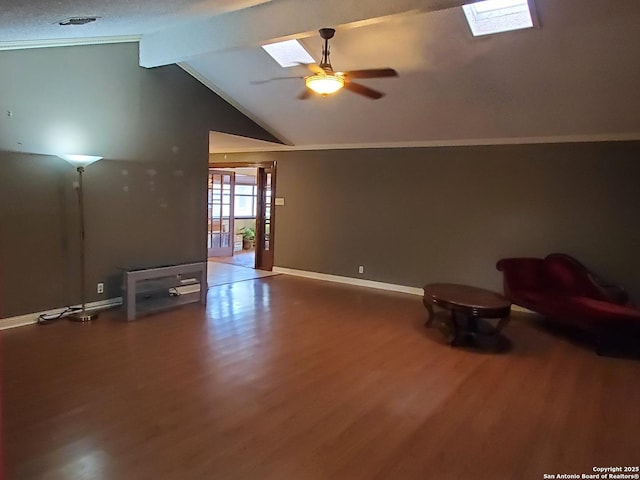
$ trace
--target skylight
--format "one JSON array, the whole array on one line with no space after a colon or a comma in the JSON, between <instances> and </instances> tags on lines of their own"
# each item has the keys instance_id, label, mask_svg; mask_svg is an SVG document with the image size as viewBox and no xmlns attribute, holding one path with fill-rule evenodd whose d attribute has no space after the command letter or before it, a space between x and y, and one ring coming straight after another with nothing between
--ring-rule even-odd
<instances>
[{"instance_id":1,"label":"skylight","mask_svg":"<svg viewBox=\"0 0 640 480\"><path fill-rule=\"evenodd\" d=\"M480 36L515 30L530 28L534 26L533 19L527 0L486 0L471 4L467 4L462 7L472 32L473 36Z\"/></svg>"},{"instance_id":2,"label":"skylight","mask_svg":"<svg viewBox=\"0 0 640 480\"><path fill-rule=\"evenodd\" d=\"M315 63L315 60L311 56L296 39L261 46L262 48L284 68L296 66L301 63L306 64Z\"/></svg>"}]
</instances>

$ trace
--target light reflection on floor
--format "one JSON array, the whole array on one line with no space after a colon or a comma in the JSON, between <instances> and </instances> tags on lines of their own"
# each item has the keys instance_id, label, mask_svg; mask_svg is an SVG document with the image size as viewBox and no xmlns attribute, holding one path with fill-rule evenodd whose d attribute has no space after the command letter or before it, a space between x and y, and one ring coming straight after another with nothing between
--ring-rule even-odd
<instances>
[{"instance_id":1,"label":"light reflection on floor","mask_svg":"<svg viewBox=\"0 0 640 480\"><path fill-rule=\"evenodd\" d=\"M269 292L270 286L268 282L258 278L253 281L247 281L237 282L216 286L209 289L207 300L207 310L209 322L216 326L234 327L236 318L242 318L241 327L244 331L247 326L246 313L256 312L249 317L255 322L264 322L265 318L269 318L270 297Z\"/></svg>"},{"instance_id":2,"label":"light reflection on floor","mask_svg":"<svg viewBox=\"0 0 640 480\"><path fill-rule=\"evenodd\" d=\"M213 360L212 364L221 367L216 369L216 380L239 386L250 385L262 376L264 369L268 368L273 354L272 343L272 318L270 310L270 278L259 278L251 280L210 287L207 298L207 323L205 327L208 343ZM234 359L234 368L229 370L223 358L231 354Z\"/></svg>"},{"instance_id":3,"label":"light reflection on floor","mask_svg":"<svg viewBox=\"0 0 640 480\"><path fill-rule=\"evenodd\" d=\"M90 448L88 445L83 445L76 457L57 471L60 476L59 478L79 479L106 480L108 477L105 466L108 462L108 456L103 450ZM84 441L77 443L85 443Z\"/></svg>"}]
</instances>

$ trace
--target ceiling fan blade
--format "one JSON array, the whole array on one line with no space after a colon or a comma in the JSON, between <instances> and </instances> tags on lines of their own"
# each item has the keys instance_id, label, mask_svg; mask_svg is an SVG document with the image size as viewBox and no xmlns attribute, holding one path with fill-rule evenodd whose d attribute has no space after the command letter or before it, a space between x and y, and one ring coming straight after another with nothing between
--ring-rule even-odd
<instances>
[{"instance_id":1,"label":"ceiling fan blade","mask_svg":"<svg viewBox=\"0 0 640 480\"><path fill-rule=\"evenodd\" d=\"M299 76L284 76L282 77L275 77L263 80L250 81L250 84L255 85L263 84L268 83L272 81L283 80L291 79L295 79L299 80L305 77Z\"/></svg>"},{"instance_id":2,"label":"ceiling fan blade","mask_svg":"<svg viewBox=\"0 0 640 480\"><path fill-rule=\"evenodd\" d=\"M311 91L307 88L306 88L296 97L300 100L305 100L311 97Z\"/></svg>"},{"instance_id":3,"label":"ceiling fan blade","mask_svg":"<svg viewBox=\"0 0 640 480\"><path fill-rule=\"evenodd\" d=\"M350 71L340 72L343 76L350 78L376 78L393 77L397 77L398 75L397 71L391 68L380 68L378 69L374 69L354 70Z\"/></svg>"},{"instance_id":4,"label":"ceiling fan blade","mask_svg":"<svg viewBox=\"0 0 640 480\"><path fill-rule=\"evenodd\" d=\"M379 99L383 97L384 93L378 91L357 83L353 82L345 82L344 88L350 91L367 97L373 99Z\"/></svg>"}]
</instances>

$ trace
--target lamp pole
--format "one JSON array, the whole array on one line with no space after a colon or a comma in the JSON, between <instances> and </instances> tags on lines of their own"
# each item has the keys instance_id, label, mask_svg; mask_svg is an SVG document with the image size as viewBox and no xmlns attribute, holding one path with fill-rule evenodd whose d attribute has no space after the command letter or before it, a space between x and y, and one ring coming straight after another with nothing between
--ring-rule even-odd
<instances>
[{"instance_id":1,"label":"lamp pole","mask_svg":"<svg viewBox=\"0 0 640 480\"><path fill-rule=\"evenodd\" d=\"M84 204L83 175L85 167L103 158L104 157L98 156L69 154L57 155L64 160L75 166L79 177L77 191L79 211L80 264L81 303L81 310L70 315L69 319L80 322L87 322L98 317L98 312L88 312L86 309L86 275L85 252L85 227Z\"/></svg>"},{"instance_id":2,"label":"lamp pole","mask_svg":"<svg viewBox=\"0 0 640 480\"><path fill-rule=\"evenodd\" d=\"M80 250L81 300L82 308L80 312L71 315L70 319L77 321L84 322L97 318L98 314L97 312L86 312L86 278L85 255L85 228L84 205L83 180L84 166L78 166L77 171L79 176L78 189L77 189L79 209L80 221L79 234L80 232Z\"/></svg>"}]
</instances>

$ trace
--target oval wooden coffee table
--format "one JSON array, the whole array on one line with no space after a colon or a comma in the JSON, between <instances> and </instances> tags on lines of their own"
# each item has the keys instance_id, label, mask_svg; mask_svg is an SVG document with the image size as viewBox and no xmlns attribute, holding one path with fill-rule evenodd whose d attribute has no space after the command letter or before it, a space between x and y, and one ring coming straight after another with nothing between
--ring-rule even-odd
<instances>
[{"instance_id":1,"label":"oval wooden coffee table","mask_svg":"<svg viewBox=\"0 0 640 480\"><path fill-rule=\"evenodd\" d=\"M444 283L440 284L429 284L423 287L424 293L423 301L429 316L425 325L430 326L434 319L433 304L450 311L450 321L447 342L451 345L459 345L463 337L470 336L474 337L478 335L491 336L497 335L510 320L511 301L499 294L488 290L470 286ZM479 319L498 319L497 325L487 328L479 328Z\"/></svg>"}]
</instances>

